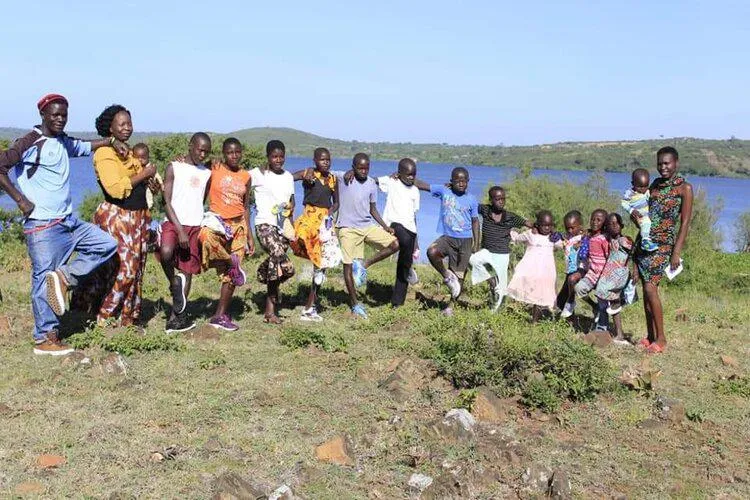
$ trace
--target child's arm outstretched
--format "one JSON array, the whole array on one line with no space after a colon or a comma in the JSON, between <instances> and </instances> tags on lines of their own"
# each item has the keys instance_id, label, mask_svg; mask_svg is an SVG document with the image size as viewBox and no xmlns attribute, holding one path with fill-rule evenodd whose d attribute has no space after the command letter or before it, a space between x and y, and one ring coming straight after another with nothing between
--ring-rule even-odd
<instances>
[{"instance_id":1,"label":"child's arm outstretched","mask_svg":"<svg viewBox=\"0 0 750 500\"><path fill-rule=\"evenodd\" d=\"M430 186L429 184L419 179L415 178L414 183L414 184L419 190L424 191L431 191Z\"/></svg>"}]
</instances>

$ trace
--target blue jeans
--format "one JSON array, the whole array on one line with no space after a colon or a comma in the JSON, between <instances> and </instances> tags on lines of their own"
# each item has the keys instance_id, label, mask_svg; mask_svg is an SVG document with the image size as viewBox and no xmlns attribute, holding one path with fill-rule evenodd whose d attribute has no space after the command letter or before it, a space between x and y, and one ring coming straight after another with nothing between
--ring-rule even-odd
<instances>
[{"instance_id":1,"label":"blue jeans","mask_svg":"<svg viewBox=\"0 0 750 500\"><path fill-rule=\"evenodd\" d=\"M58 328L59 320L48 304L46 298L45 274L50 271L60 270L71 288L77 286L79 281L115 254L117 246L116 241L108 234L93 224L80 221L76 216L68 215L58 223L48 227L53 221L32 219L27 220L24 225L29 256L32 264L31 282L32 286L31 295L32 306L35 320L34 340L39 343L45 340L47 332ZM78 253L76 258L67 263L74 251Z\"/></svg>"}]
</instances>

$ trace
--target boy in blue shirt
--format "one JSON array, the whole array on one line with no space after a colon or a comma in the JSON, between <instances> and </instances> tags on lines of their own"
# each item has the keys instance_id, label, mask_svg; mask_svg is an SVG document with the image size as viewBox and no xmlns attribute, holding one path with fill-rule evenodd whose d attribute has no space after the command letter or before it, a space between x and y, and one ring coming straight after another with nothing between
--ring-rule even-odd
<instances>
[{"instance_id":1,"label":"boy in blue shirt","mask_svg":"<svg viewBox=\"0 0 750 500\"><path fill-rule=\"evenodd\" d=\"M114 254L117 247L115 240L95 225L81 221L73 214L70 190L70 156L86 156L99 147L111 145L122 155L127 155L128 146L114 139L87 141L70 138L63 132L68 116L68 100L59 94L48 94L36 103L43 123L13 144L9 150L0 154L0 186L17 204L25 219L23 227L32 267L31 301L35 320L34 354L66 355L74 350L59 340L59 318L66 310L66 297L68 289L73 288L86 276ZM17 187L12 184L8 176L11 167L15 168ZM73 252L77 253L76 258L68 262Z\"/></svg>"},{"instance_id":2,"label":"boy in blue shirt","mask_svg":"<svg viewBox=\"0 0 750 500\"><path fill-rule=\"evenodd\" d=\"M427 255L431 264L441 275L450 291L452 303L457 299L461 292L465 273L472 253L479 250L480 235L479 228L478 201L475 196L467 192L469 177L468 169L457 167L452 170L449 188L441 184L429 185L417 179L414 183L420 190L428 191L434 196L441 199L441 205L437 231L441 235L427 248ZM452 314L452 307L448 306L443 311L447 316ZM448 258L448 268L443 264L446 257Z\"/></svg>"}]
</instances>

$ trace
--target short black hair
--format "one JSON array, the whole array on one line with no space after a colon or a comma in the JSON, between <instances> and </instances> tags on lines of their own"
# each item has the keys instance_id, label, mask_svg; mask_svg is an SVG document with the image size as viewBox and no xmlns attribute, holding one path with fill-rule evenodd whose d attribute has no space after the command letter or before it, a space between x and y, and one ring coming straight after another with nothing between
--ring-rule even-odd
<instances>
[{"instance_id":1,"label":"short black hair","mask_svg":"<svg viewBox=\"0 0 750 500\"><path fill-rule=\"evenodd\" d=\"M493 185L495 186L490 187L488 191L488 194L491 199L493 195L493 193L500 191L505 192L505 188L501 186L497 185Z\"/></svg>"},{"instance_id":2,"label":"short black hair","mask_svg":"<svg viewBox=\"0 0 750 500\"><path fill-rule=\"evenodd\" d=\"M327 148L323 147L319 147L314 150L314 152L313 157L317 159L318 158L324 153L328 153L330 157L330 152Z\"/></svg>"},{"instance_id":3,"label":"short black hair","mask_svg":"<svg viewBox=\"0 0 750 500\"><path fill-rule=\"evenodd\" d=\"M199 140L204 140L211 144L211 139L209 135L207 133L203 132L197 132L192 135L190 140L189 143L192 144Z\"/></svg>"},{"instance_id":4,"label":"short black hair","mask_svg":"<svg viewBox=\"0 0 750 500\"><path fill-rule=\"evenodd\" d=\"M607 215L607 220L611 217L615 217L619 224L622 229L625 225L622 216L617 212L612 212Z\"/></svg>"},{"instance_id":5,"label":"short black hair","mask_svg":"<svg viewBox=\"0 0 750 500\"><path fill-rule=\"evenodd\" d=\"M409 158L403 158L399 161L398 166L398 171L401 172L406 170L407 168L412 167L416 169L416 163L413 159Z\"/></svg>"},{"instance_id":6,"label":"short black hair","mask_svg":"<svg viewBox=\"0 0 750 500\"><path fill-rule=\"evenodd\" d=\"M118 104L114 104L104 109L95 121L95 125L98 135L102 137L111 137L110 127L115 115L121 111L127 112L130 116L130 112L123 106Z\"/></svg>"},{"instance_id":7,"label":"short black hair","mask_svg":"<svg viewBox=\"0 0 750 500\"><path fill-rule=\"evenodd\" d=\"M674 157L675 161L679 159L679 155L677 150L674 147L670 146L666 146L661 148L657 151L656 157L657 155L657 159L662 156L666 154L670 154Z\"/></svg>"},{"instance_id":8,"label":"short black hair","mask_svg":"<svg viewBox=\"0 0 750 500\"><path fill-rule=\"evenodd\" d=\"M592 217L597 213L599 213L604 214L605 218L605 220L609 213L606 209L600 208L596 208L598 209L593 210L591 214L591 218Z\"/></svg>"},{"instance_id":9,"label":"short black hair","mask_svg":"<svg viewBox=\"0 0 750 500\"><path fill-rule=\"evenodd\" d=\"M469 178L469 174L468 170L464 167L456 167L452 169L451 174L451 179L460 173L462 173L466 175L467 179Z\"/></svg>"},{"instance_id":10,"label":"short black hair","mask_svg":"<svg viewBox=\"0 0 750 500\"><path fill-rule=\"evenodd\" d=\"M133 153L137 150L145 150L146 154L150 152L148 145L144 143L141 142L136 144L132 147Z\"/></svg>"},{"instance_id":11,"label":"short black hair","mask_svg":"<svg viewBox=\"0 0 750 500\"><path fill-rule=\"evenodd\" d=\"M583 222L583 216L581 212L577 210L571 210L564 215L563 222L564 222L575 220L582 224Z\"/></svg>"},{"instance_id":12,"label":"short black hair","mask_svg":"<svg viewBox=\"0 0 750 500\"><path fill-rule=\"evenodd\" d=\"M554 217L551 211L547 210L540 210L540 211L536 213L536 223L540 223L544 217L549 217L552 222L554 222Z\"/></svg>"},{"instance_id":13,"label":"short black hair","mask_svg":"<svg viewBox=\"0 0 750 500\"><path fill-rule=\"evenodd\" d=\"M241 149L242 149L242 145L240 141L237 138L233 137L229 137L224 140L222 146L222 152L226 149L231 145L235 145Z\"/></svg>"},{"instance_id":14,"label":"short black hair","mask_svg":"<svg viewBox=\"0 0 750 500\"><path fill-rule=\"evenodd\" d=\"M650 177L648 170L643 168L638 168L633 170L631 178L633 185L642 184L648 186Z\"/></svg>"},{"instance_id":15,"label":"short black hair","mask_svg":"<svg viewBox=\"0 0 750 500\"><path fill-rule=\"evenodd\" d=\"M271 140L267 142L266 147L266 156L270 155L272 151L276 150L280 150L285 153L285 146L283 142L279 140Z\"/></svg>"},{"instance_id":16,"label":"short black hair","mask_svg":"<svg viewBox=\"0 0 750 500\"><path fill-rule=\"evenodd\" d=\"M365 153L361 152L355 154L352 161L354 165L360 161L365 159L368 163L370 160L369 156Z\"/></svg>"}]
</instances>

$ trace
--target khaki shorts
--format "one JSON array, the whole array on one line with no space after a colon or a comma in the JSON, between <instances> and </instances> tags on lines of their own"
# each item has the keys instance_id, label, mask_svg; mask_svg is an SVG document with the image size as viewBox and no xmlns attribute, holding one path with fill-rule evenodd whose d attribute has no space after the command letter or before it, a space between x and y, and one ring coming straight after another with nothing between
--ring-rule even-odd
<instances>
[{"instance_id":1,"label":"khaki shorts","mask_svg":"<svg viewBox=\"0 0 750 500\"><path fill-rule=\"evenodd\" d=\"M364 248L365 244L377 247L380 249L388 246L397 238L379 226L371 226L366 228L339 228L338 233L342 255L342 262L345 264L351 264L354 259L364 259Z\"/></svg>"}]
</instances>

